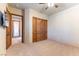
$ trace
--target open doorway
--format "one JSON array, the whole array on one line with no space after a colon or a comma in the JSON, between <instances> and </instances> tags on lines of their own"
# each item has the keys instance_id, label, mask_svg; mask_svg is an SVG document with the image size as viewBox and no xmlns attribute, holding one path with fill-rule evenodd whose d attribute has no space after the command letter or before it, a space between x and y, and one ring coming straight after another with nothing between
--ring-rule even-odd
<instances>
[{"instance_id":1,"label":"open doorway","mask_svg":"<svg viewBox=\"0 0 79 59\"><path fill-rule=\"evenodd\" d=\"M21 43L22 41L22 17L20 16L12 15L12 45L14 45L18 43Z\"/></svg>"},{"instance_id":2,"label":"open doorway","mask_svg":"<svg viewBox=\"0 0 79 59\"><path fill-rule=\"evenodd\" d=\"M23 24L23 16L22 15L18 15L14 14L11 13L7 10L5 14L6 14L6 19L8 22L8 27L6 27L6 49L10 47L12 45L18 44L19 43L23 43L24 42L23 37L23 27L24 29Z\"/></svg>"}]
</instances>

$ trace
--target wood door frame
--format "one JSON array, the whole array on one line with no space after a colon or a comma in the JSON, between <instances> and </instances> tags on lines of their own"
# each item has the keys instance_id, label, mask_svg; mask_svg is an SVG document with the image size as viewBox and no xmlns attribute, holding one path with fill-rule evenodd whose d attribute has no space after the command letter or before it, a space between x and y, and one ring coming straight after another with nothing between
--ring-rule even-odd
<instances>
[{"instance_id":1,"label":"wood door frame","mask_svg":"<svg viewBox=\"0 0 79 59\"><path fill-rule=\"evenodd\" d=\"M24 37L23 39L24 35L23 30L24 30L24 26L23 21L24 23L24 17L23 19L24 14L22 15L21 15L10 13L12 18L12 15L22 17L22 40L21 40L23 44L24 42Z\"/></svg>"},{"instance_id":2,"label":"wood door frame","mask_svg":"<svg viewBox=\"0 0 79 59\"><path fill-rule=\"evenodd\" d=\"M9 21L11 22L11 15L7 8L6 9L5 16L8 12L9 13L10 19ZM6 30L6 49L10 48L9 47L8 45L7 47L7 27ZM13 40L11 38L12 38L11 27L10 29L10 36L11 41ZM12 42L10 42L10 46L12 43ZM11 23L10 24L11 26Z\"/></svg>"},{"instance_id":3,"label":"wood door frame","mask_svg":"<svg viewBox=\"0 0 79 59\"><path fill-rule=\"evenodd\" d=\"M24 43L24 22L23 24L24 20L24 12L26 11L22 10L22 15L21 15L10 13L7 8L5 9L9 12L10 16L11 22L12 24L12 15L18 16L22 17L22 41L21 39L22 43ZM12 38L11 40L11 46L12 44ZM12 32L11 33L11 39L12 37ZM5 15L7 13L5 10ZM12 28L10 29L12 30ZM6 34L6 36L7 36L7 35ZM7 38L6 39L7 41Z\"/></svg>"}]
</instances>

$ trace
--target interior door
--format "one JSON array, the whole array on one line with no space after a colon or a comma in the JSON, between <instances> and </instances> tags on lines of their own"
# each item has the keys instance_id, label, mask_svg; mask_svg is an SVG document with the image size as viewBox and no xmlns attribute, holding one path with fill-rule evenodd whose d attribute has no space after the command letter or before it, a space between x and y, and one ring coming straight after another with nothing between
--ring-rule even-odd
<instances>
[{"instance_id":1,"label":"interior door","mask_svg":"<svg viewBox=\"0 0 79 59\"><path fill-rule=\"evenodd\" d=\"M32 20L33 24L32 22L33 26L33 35L32 33L33 37L33 42L36 42L37 40L37 18L33 17L33 22Z\"/></svg>"},{"instance_id":2,"label":"interior door","mask_svg":"<svg viewBox=\"0 0 79 59\"><path fill-rule=\"evenodd\" d=\"M9 24L8 25L10 26L6 27L6 48L9 48L11 44L11 35L12 37L11 32L11 16L9 12L8 11L7 9L6 14L6 19L8 20Z\"/></svg>"},{"instance_id":3,"label":"interior door","mask_svg":"<svg viewBox=\"0 0 79 59\"><path fill-rule=\"evenodd\" d=\"M40 41L41 39L41 29L42 31L41 26L41 22L42 20L38 18L37 21L37 41Z\"/></svg>"},{"instance_id":4,"label":"interior door","mask_svg":"<svg viewBox=\"0 0 79 59\"><path fill-rule=\"evenodd\" d=\"M47 20L44 20L44 39L47 39Z\"/></svg>"},{"instance_id":5,"label":"interior door","mask_svg":"<svg viewBox=\"0 0 79 59\"><path fill-rule=\"evenodd\" d=\"M33 42L35 42L47 39L47 20L34 17L33 18Z\"/></svg>"},{"instance_id":6,"label":"interior door","mask_svg":"<svg viewBox=\"0 0 79 59\"><path fill-rule=\"evenodd\" d=\"M45 32L45 23L44 25L45 22L42 18L41 27L41 40L44 40L45 38L44 34Z\"/></svg>"}]
</instances>

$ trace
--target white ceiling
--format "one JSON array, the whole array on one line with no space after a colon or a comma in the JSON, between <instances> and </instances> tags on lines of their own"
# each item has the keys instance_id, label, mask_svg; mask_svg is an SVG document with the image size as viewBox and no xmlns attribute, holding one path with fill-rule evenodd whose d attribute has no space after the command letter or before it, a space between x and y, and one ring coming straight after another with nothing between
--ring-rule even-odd
<instances>
[{"instance_id":1,"label":"white ceiling","mask_svg":"<svg viewBox=\"0 0 79 59\"><path fill-rule=\"evenodd\" d=\"M56 8L54 6L49 8L46 10L44 9L47 7L47 3L43 4L35 3L10 3L9 5L13 6L14 7L22 9L27 8L31 8L36 10L47 15L50 15L58 12L64 10L73 6L77 4L78 3L54 3L60 7Z\"/></svg>"}]
</instances>

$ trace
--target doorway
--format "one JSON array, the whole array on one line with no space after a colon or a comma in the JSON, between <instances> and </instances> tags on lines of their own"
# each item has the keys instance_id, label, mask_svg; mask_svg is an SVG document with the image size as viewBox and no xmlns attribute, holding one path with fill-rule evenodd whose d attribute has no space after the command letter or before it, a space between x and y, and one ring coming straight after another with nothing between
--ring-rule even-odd
<instances>
[{"instance_id":1,"label":"doorway","mask_svg":"<svg viewBox=\"0 0 79 59\"><path fill-rule=\"evenodd\" d=\"M22 41L22 17L14 15L12 15L12 45L14 45L18 43L21 43Z\"/></svg>"},{"instance_id":2,"label":"doorway","mask_svg":"<svg viewBox=\"0 0 79 59\"><path fill-rule=\"evenodd\" d=\"M23 37L23 27L24 29L23 22L23 15L18 15L10 13L8 10L5 12L6 18L6 19L8 22L8 27L6 27L6 49L10 47L10 46L15 44L22 43L24 42Z\"/></svg>"}]
</instances>

